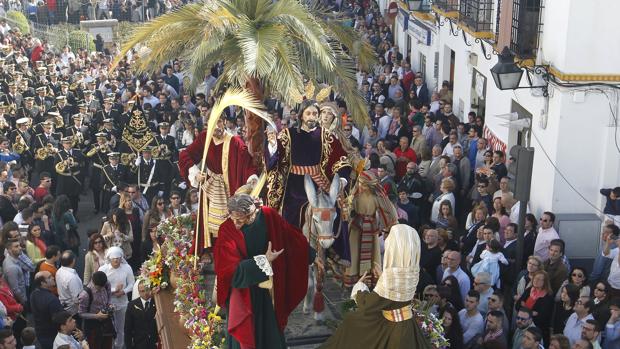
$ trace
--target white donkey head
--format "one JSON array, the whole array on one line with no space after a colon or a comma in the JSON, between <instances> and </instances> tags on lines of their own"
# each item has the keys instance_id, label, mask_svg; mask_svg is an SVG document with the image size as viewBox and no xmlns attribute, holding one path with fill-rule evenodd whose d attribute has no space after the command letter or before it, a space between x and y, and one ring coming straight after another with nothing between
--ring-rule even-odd
<instances>
[{"instance_id":1,"label":"white donkey head","mask_svg":"<svg viewBox=\"0 0 620 349\"><path fill-rule=\"evenodd\" d=\"M334 242L333 227L336 216L336 202L340 187L340 180L337 174L333 178L328 194L321 190L317 191L311 177L307 173L304 178L304 185L308 200L311 212L311 222L306 222L309 224L310 230L314 229L317 233L318 239L320 246L326 249L330 247Z\"/></svg>"}]
</instances>

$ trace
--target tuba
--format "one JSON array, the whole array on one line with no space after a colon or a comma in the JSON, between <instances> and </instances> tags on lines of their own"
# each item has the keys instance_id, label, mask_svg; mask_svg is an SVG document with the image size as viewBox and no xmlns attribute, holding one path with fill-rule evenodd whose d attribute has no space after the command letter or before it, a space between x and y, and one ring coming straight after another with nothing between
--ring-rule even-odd
<instances>
[{"instance_id":1,"label":"tuba","mask_svg":"<svg viewBox=\"0 0 620 349\"><path fill-rule=\"evenodd\" d=\"M15 153L20 154L20 155L29 150L29 148L22 136L19 134L17 134L12 148Z\"/></svg>"}]
</instances>

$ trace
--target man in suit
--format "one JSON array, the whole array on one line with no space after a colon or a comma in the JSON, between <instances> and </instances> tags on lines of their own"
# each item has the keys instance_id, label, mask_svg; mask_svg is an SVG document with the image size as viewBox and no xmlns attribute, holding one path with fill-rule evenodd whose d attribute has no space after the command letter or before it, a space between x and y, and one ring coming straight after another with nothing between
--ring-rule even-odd
<instances>
[{"instance_id":1,"label":"man in suit","mask_svg":"<svg viewBox=\"0 0 620 349\"><path fill-rule=\"evenodd\" d=\"M120 154L121 153L115 152L108 153L109 164L102 169L103 175L101 179L101 184L104 194L102 204L103 212L108 212L110 199L114 194L118 192L118 188L121 182L125 182L128 177L129 170L125 165L119 164Z\"/></svg>"},{"instance_id":2,"label":"man in suit","mask_svg":"<svg viewBox=\"0 0 620 349\"><path fill-rule=\"evenodd\" d=\"M414 88L417 99L417 100L423 104L429 104L430 100L430 97L428 89L426 85L423 80L422 76L417 76L415 77L413 89Z\"/></svg>"},{"instance_id":3,"label":"man in suit","mask_svg":"<svg viewBox=\"0 0 620 349\"><path fill-rule=\"evenodd\" d=\"M125 345L126 349L156 349L158 339L157 332L157 328L155 318L156 309L154 300L152 298L151 290L145 286L141 281L138 286L139 297L131 301L127 306L124 329L125 335Z\"/></svg>"}]
</instances>

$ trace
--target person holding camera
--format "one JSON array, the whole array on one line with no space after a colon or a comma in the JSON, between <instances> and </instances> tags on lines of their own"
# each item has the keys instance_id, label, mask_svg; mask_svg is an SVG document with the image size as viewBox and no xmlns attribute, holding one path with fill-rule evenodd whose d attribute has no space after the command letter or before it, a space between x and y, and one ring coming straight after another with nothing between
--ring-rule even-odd
<instances>
[{"instance_id":1,"label":"person holding camera","mask_svg":"<svg viewBox=\"0 0 620 349\"><path fill-rule=\"evenodd\" d=\"M114 327L112 318L113 310L111 304L111 287L105 272L98 271L93 274L89 284L85 286L79 297L79 314L82 321L82 328L91 349L111 349L115 335Z\"/></svg>"}]
</instances>

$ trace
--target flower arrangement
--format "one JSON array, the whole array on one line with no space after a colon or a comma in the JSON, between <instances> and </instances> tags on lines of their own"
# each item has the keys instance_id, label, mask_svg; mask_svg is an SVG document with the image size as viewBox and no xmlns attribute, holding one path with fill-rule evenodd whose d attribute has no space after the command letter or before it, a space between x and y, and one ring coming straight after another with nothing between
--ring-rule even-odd
<instances>
[{"instance_id":1,"label":"flower arrangement","mask_svg":"<svg viewBox=\"0 0 620 349\"><path fill-rule=\"evenodd\" d=\"M167 266L163 260L161 250L154 251L150 258L144 262L141 268L139 277L145 284L148 288L155 290L164 289L168 287L170 281L169 278L169 271Z\"/></svg>"},{"instance_id":2,"label":"flower arrangement","mask_svg":"<svg viewBox=\"0 0 620 349\"><path fill-rule=\"evenodd\" d=\"M435 314L431 311L433 304L431 303L416 301L413 302L413 307L414 319L422 331L425 337L429 339L433 348L438 349L449 348L451 343L445 338L442 320L437 318Z\"/></svg>"},{"instance_id":3,"label":"flower arrangement","mask_svg":"<svg viewBox=\"0 0 620 349\"><path fill-rule=\"evenodd\" d=\"M206 277L198 271L202 268L194 269L193 267L196 256L192 255L192 249L196 220L196 214L186 214L172 217L160 223L157 229L157 235L162 241L160 250L153 253L149 259L145 261L141 269L140 278L149 284L155 290L164 288L176 281L174 306L191 338L189 349L212 349L223 348L225 339L224 322L218 314L220 308L211 303Z\"/></svg>"}]
</instances>

